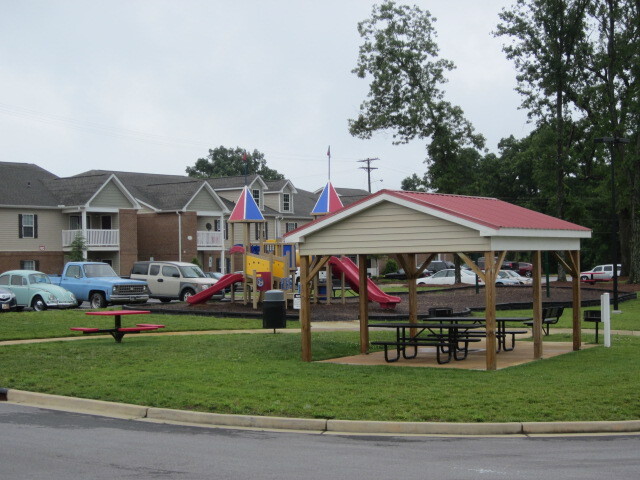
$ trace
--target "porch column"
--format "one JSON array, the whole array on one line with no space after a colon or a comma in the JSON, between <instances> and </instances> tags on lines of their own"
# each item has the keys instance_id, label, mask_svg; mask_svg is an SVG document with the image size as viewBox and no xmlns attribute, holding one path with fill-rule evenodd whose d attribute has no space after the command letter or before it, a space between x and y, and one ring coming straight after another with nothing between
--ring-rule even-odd
<instances>
[{"instance_id":1,"label":"porch column","mask_svg":"<svg viewBox=\"0 0 640 480\"><path fill-rule=\"evenodd\" d=\"M224 217L222 214L220 218L221 243L222 247L220 252L221 272L223 274L227 274L226 270L225 247L225 239L226 231Z\"/></svg>"},{"instance_id":2,"label":"porch column","mask_svg":"<svg viewBox=\"0 0 640 480\"><path fill-rule=\"evenodd\" d=\"M310 257L306 255L300 255L300 265L301 305L299 317L301 327L302 355L302 360L308 362L312 361L311 344L310 317L310 296L309 273Z\"/></svg>"},{"instance_id":3,"label":"porch column","mask_svg":"<svg viewBox=\"0 0 640 480\"><path fill-rule=\"evenodd\" d=\"M542 260L541 251L535 251L533 254L533 282L532 286L533 290L533 327L532 327L534 347L534 359L540 359L543 355L542 330L542 274Z\"/></svg>"},{"instance_id":4,"label":"porch column","mask_svg":"<svg viewBox=\"0 0 640 480\"><path fill-rule=\"evenodd\" d=\"M81 213L81 222L82 234L85 244L86 248L82 250L83 258L86 261L88 258L88 246L89 240L87 234L87 213L85 208L82 208Z\"/></svg>"},{"instance_id":5,"label":"porch column","mask_svg":"<svg viewBox=\"0 0 640 480\"><path fill-rule=\"evenodd\" d=\"M368 302L367 279L367 254L358 254L359 280L359 312L360 334L360 353L368 353L369 347L368 320Z\"/></svg>"}]
</instances>

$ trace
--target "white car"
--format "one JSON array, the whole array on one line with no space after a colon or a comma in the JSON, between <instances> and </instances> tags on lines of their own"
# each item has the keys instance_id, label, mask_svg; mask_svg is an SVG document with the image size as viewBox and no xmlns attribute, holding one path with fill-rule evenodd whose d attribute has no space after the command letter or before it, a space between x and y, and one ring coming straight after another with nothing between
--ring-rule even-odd
<instances>
[{"instance_id":1,"label":"white car","mask_svg":"<svg viewBox=\"0 0 640 480\"><path fill-rule=\"evenodd\" d=\"M455 282L455 269L443 269L431 276L417 279L416 281L417 285L453 285ZM475 285L476 283L476 275L472 271L460 269L461 283ZM478 278L478 284L482 285L485 283Z\"/></svg>"},{"instance_id":2,"label":"white car","mask_svg":"<svg viewBox=\"0 0 640 480\"><path fill-rule=\"evenodd\" d=\"M508 270L500 270L496 279L496 285L520 285L524 284L524 280L528 280L530 284L532 279L525 279L521 280L517 272Z\"/></svg>"},{"instance_id":3,"label":"white car","mask_svg":"<svg viewBox=\"0 0 640 480\"><path fill-rule=\"evenodd\" d=\"M613 277L613 264L608 264L604 265L599 265L588 271L580 273L580 277L581 281L588 283L594 283L598 281L610 281ZM617 276L620 276L621 272L621 266L622 265L618 264L617 272Z\"/></svg>"},{"instance_id":4,"label":"white car","mask_svg":"<svg viewBox=\"0 0 640 480\"><path fill-rule=\"evenodd\" d=\"M500 270L500 275L501 275L503 271L508 277L512 278L518 282L518 284L523 285L530 285L533 283L533 279L528 277L524 277L514 270Z\"/></svg>"}]
</instances>

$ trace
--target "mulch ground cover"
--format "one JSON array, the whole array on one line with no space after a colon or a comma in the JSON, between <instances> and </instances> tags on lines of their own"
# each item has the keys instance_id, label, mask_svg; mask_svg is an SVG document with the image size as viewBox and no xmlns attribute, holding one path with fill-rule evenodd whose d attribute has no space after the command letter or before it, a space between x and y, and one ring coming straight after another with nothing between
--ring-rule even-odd
<instances>
[{"instance_id":1,"label":"mulch ground cover","mask_svg":"<svg viewBox=\"0 0 640 480\"><path fill-rule=\"evenodd\" d=\"M465 286L418 292L418 314L427 316L429 308L450 307L457 314L467 313L471 310L483 310L485 305L485 295L484 288L480 288L478 294L474 286ZM244 317L262 317L262 308L259 304L257 311L253 309L251 304L243 305L241 301L212 301L201 305L188 305L184 303L152 304L137 306L159 313L187 313L204 315ZM311 321L322 321L356 320L358 316L358 299L352 296L343 304L341 298L333 298L328 306L323 302L311 305ZM533 296L532 286L511 286L497 288L497 309L530 309ZM409 312L408 293L393 293L403 300L392 310L383 310L377 302L369 302L369 314L371 319L383 319L407 317ZM570 306L572 301L571 283L555 283L548 289L543 285L543 304ZM592 306L599 305L601 294L611 289L610 285L588 287L583 286L581 290L582 306ZM639 285L620 285L619 290L620 299L624 300L628 294L635 299L635 292L640 289ZM289 308L286 315L289 320L297 319L299 311Z\"/></svg>"}]
</instances>

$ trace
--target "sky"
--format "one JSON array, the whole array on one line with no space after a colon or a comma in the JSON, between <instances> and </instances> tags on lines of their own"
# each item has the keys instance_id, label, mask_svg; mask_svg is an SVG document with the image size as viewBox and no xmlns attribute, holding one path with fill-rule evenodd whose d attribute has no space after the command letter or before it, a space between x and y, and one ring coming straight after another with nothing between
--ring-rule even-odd
<instances>
[{"instance_id":1,"label":"sky","mask_svg":"<svg viewBox=\"0 0 640 480\"><path fill-rule=\"evenodd\" d=\"M268 166L284 174L297 188L319 190L330 179L335 187L368 189L367 174L359 160L372 158L371 190L399 189L402 179L414 173L424 174L425 142L417 140L405 145L393 145L390 132L379 132L367 141L350 136L347 119L355 118L368 91L368 81L353 74L361 41L357 31L358 22L370 17L373 0L173 0L0 0L0 159L10 162L33 163L59 176L70 176L94 169L179 175L217 146L263 151ZM503 39L493 37L499 11L516 0L416 0L405 3L429 10L435 18L441 56L454 62L456 70L448 73L449 82L443 87L448 101L461 107L477 131L486 137L488 150L496 153L499 140L508 136L525 137L531 130L515 90L515 70L501 50ZM330 169L327 153L331 149Z\"/></svg>"}]
</instances>

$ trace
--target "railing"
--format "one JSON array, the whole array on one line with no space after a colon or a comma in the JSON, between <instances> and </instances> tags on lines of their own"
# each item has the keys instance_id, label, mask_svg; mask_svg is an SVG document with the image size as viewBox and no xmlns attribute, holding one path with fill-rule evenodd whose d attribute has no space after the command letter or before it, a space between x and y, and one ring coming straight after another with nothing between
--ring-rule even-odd
<instances>
[{"instance_id":1,"label":"railing","mask_svg":"<svg viewBox=\"0 0 640 480\"><path fill-rule=\"evenodd\" d=\"M119 247L119 230L95 229L88 229L86 233L85 243L87 247ZM83 235L83 230L62 230L62 243L63 247L70 247L78 234Z\"/></svg>"},{"instance_id":2,"label":"railing","mask_svg":"<svg viewBox=\"0 0 640 480\"><path fill-rule=\"evenodd\" d=\"M224 247L224 241L222 232L202 231L197 231L197 248L208 247Z\"/></svg>"}]
</instances>

